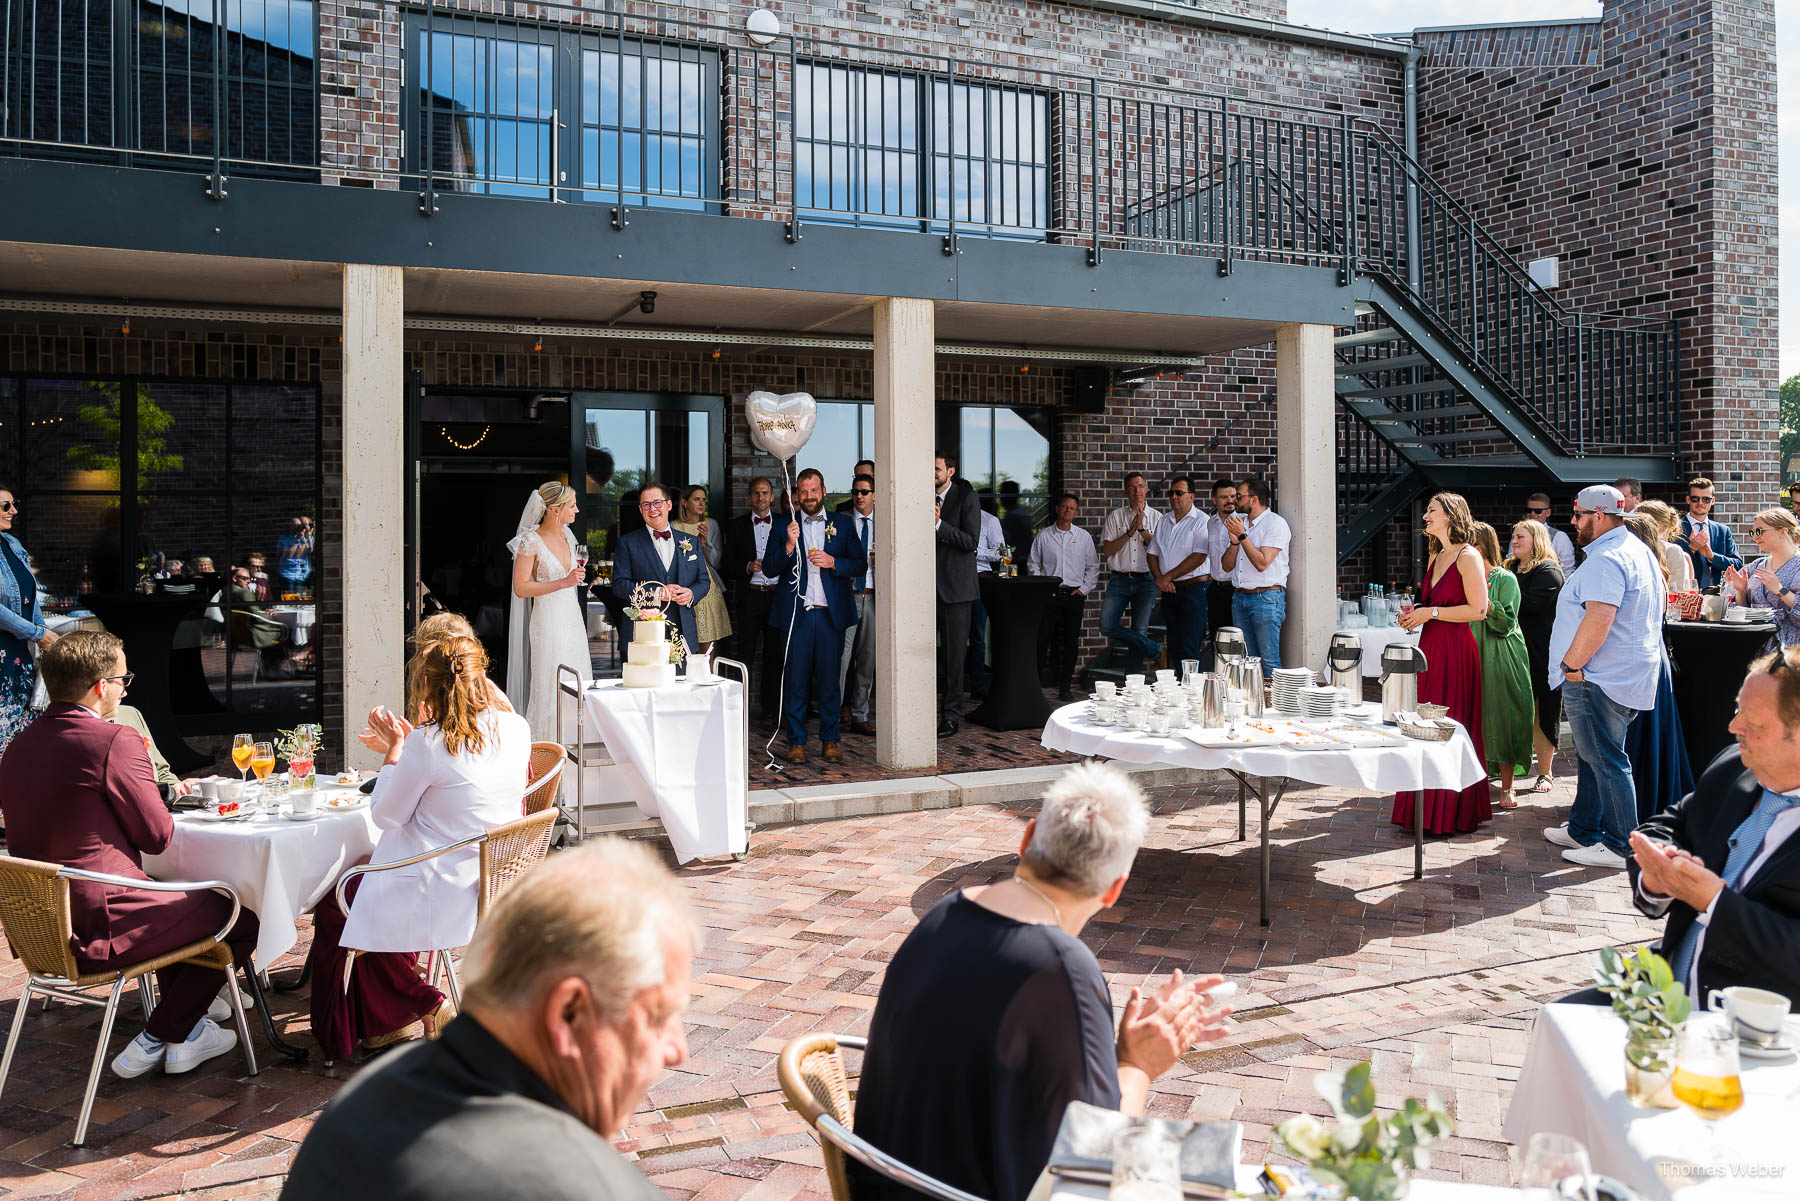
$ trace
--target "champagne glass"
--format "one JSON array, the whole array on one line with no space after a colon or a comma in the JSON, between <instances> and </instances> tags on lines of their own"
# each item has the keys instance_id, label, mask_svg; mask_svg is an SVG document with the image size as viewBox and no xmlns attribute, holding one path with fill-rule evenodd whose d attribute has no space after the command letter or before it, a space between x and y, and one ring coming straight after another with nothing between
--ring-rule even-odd
<instances>
[{"instance_id":1,"label":"champagne glass","mask_svg":"<svg viewBox=\"0 0 1800 1201\"><path fill-rule=\"evenodd\" d=\"M1519 1173L1521 1189L1533 1201L1595 1201L1594 1180L1588 1151L1580 1141L1567 1135L1540 1131L1530 1137Z\"/></svg>"},{"instance_id":2,"label":"champagne glass","mask_svg":"<svg viewBox=\"0 0 1800 1201\"><path fill-rule=\"evenodd\" d=\"M247 732L235 735L231 753L232 761L241 773L241 783L247 783L248 773L253 752L253 736Z\"/></svg>"},{"instance_id":3,"label":"champagne glass","mask_svg":"<svg viewBox=\"0 0 1800 1201\"><path fill-rule=\"evenodd\" d=\"M1673 1095L1704 1121L1708 1134L1710 1161L1716 1164L1720 1157L1715 1123L1740 1109L1744 1102L1740 1076L1737 1036L1727 1018L1695 1014L1686 1021L1678 1034L1675 1070L1671 1085Z\"/></svg>"},{"instance_id":4,"label":"champagne glass","mask_svg":"<svg viewBox=\"0 0 1800 1201\"><path fill-rule=\"evenodd\" d=\"M253 743L250 766L260 782L265 783L275 764L275 757L272 743L264 741Z\"/></svg>"}]
</instances>

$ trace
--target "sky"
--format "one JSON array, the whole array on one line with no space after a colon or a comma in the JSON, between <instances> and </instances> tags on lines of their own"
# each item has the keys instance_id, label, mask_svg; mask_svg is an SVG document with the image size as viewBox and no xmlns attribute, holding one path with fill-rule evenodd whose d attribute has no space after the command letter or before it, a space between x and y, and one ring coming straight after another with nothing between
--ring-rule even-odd
<instances>
[{"instance_id":1,"label":"sky","mask_svg":"<svg viewBox=\"0 0 1800 1201\"><path fill-rule=\"evenodd\" d=\"M1788 18L1777 22L1780 227L1779 231L1781 291L1780 312L1780 375L1783 380L1800 373L1800 6L1779 0L1774 7ZM1365 34L1402 32L1421 27L1467 24L1477 20L1496 23L1598 17L1603 6L1595 0L1486 0L1475 19L1466 0L1364 0L1353 6L1338 0L1289 0L1289 20L1298 24Z\"/></svg>"}]
</instances>

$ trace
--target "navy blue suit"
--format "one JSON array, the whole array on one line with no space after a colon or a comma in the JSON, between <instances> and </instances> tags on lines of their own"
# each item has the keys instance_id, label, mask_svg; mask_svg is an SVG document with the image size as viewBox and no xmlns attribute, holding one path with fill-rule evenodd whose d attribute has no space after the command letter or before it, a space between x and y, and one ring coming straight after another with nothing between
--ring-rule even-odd
<instances>
[{"instance_id":1,"label":"navy blue suit","mask_svg":"<svg viewBox=\"0 0 1800 1201\"><path fill-rule=\"evenodd\" d=\"M1702 589L1723 582L1726 570L1732 566L1741 571L1744 566L1744 559L1738 555L1734 537L1729 527L1720 522L1709 519L1698 522L1685 512L1680 518L1678 539L1681 546L1689 554L1695 572L1696 588ZM1710 561L1701 554L1688 548L1687 538L1703 526L1714 554Z\"/></svg>"},{"instance_id":2,"label":"navy blue suit","mask_svg":"<svg viewBox=\"0 0 1800 1201\"><path fill-rule=\"evenodd\" d=\"M803 602L814 567L806 560L804 537L792 552L788 551L786 523L778 523L771 534L763 559L763 573L779 581L768 624L783 632L792 627L784 671L784 713L789 741L797 746L806 743L805 716L810 693L820 707L820 742L837 742L842 702L839 670L844 631L858 623L853 584L867 568L867 554L856 534L852 515L833 513L825 515L826 533L823 548L836 562L819 577L826 603L825 609L805 609Z\"/></svg>"},{"instance_id":3,"label":"navy blue suit","mask_svg":"<svg viewBox=\"0 0 1800 1201\"><path fill-rule=\"evenodd\" d=\"M620 539L613 565L612 588L616 597L628 602L635 585L646 581L683 586L692 590L695 604L707 593L710 583L697 537L671 529L675 552L668 569L664 568L650 529L646 527L631 531ZM676 617L678 629L690 653L699 654L693 605L666 606ZM631 622L626 621L621 637L629 641Z\"/></svg>"}]
</instances>

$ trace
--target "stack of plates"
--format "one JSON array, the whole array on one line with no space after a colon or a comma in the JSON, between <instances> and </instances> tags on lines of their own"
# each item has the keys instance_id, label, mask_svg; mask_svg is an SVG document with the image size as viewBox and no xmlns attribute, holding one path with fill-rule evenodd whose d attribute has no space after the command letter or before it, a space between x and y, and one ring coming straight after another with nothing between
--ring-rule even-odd
<instances>
[{"instance_id":1,"label":"stack of plates","mask_svg":"<svg viewBox=\"0 0 1800 1201\"><path fill-rule=\"evenodd\" d=\"M1750 606L1744 607L1730 606L1725 617L1725 621L1736 624L1760 623L1772 620L1774 613L1773 608Z\"/></svg>"},{"instance_id":2,"label":"stack of plates","mask_svg":"<svg viewBox=\"0 0 1800 1201\"><path fill-rule=\"evenodd\" d=\"M1314 682L1314 672L1309 668L1277 668L1273 673L1273 694L1277 709L1284 713L1297 714L1303 711L1300 695L1300 689L1311 687Z\"/></svg>"},{"instance_id":3,"label":"stack of plates","mask_svg":"<svg viewBox=\"0 0 1800 1201\"><path fill-rule=\"evenodd\" d=\"M1325 720L1332 717L1338 702L1338 689L1331 686L1306 686L1299 690L1298 695L1303 716L1312 720Z\"/></svg>"}]
</instances>

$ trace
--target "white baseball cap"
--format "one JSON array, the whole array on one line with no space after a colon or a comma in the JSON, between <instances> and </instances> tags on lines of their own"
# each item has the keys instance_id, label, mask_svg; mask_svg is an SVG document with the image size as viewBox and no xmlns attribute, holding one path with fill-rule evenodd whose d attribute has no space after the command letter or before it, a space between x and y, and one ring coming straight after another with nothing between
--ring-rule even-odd
<instances>
[{"instance_id":1,"label":"white baseball cap","mask_svg":"<svg viewBox=\"0 0 1800 1201\"><path fill-rule=\"evenodd\" d=\"M1582 489L1575 500L1578 508L1598 513L1621 515L1625 512L1623 505L1623 495L1620 490L1610 485L1598 484Z\"/></svg>"}]
</instances>

